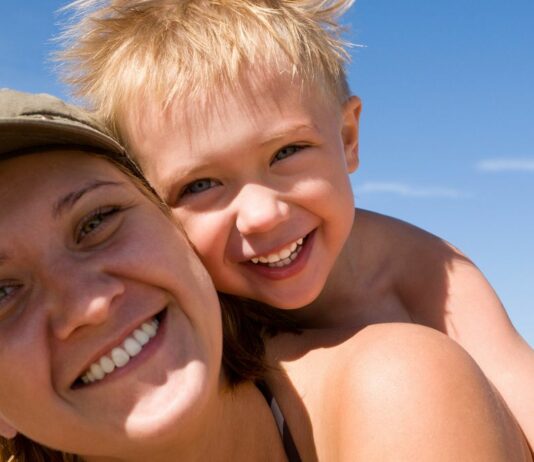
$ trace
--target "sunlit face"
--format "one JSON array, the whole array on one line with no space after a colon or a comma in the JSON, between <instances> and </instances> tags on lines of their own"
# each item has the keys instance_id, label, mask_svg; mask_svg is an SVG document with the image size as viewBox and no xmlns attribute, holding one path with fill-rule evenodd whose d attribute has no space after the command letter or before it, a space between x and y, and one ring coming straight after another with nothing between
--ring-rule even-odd
<instances>
[{"instance_id":1,"label":"sunlit face","mask_svg":"<svg viewBox=\"0 0 534 462\"><path fill-rule=\"evenodd\" d=\"M273 79L255 79L248 89L239 94L220 93L217 104L194 105L179 101L166 113L159 112L155 105L145 105L143 114L127 119L124 128L132 149L151 182L171 207L198 251L218 290L258 300L280 308L298 308L310 303L319 295L352 227L354 212L353 196L348 176L357 166L359 100L353 97L341 108L316 89L305 89L297 82L279 76Z\"/></svg>"},{"instance_id":2,"label":"sunlit face","mask_svg":"<svg viewBox=\"0 0 534 462\"><path fill-rule=\"evenodd\" d=\"M138 449L184 436L218 390L221 355L221 331L218 301L210 279L182 235L160 209L139 191L126 176L105 160L75 152L51 152L20 157L0 162L0 348L0 429L12 428L36 441L61 450L85 455L112 456L139 455Z\"/></svg>"}]
</instances>

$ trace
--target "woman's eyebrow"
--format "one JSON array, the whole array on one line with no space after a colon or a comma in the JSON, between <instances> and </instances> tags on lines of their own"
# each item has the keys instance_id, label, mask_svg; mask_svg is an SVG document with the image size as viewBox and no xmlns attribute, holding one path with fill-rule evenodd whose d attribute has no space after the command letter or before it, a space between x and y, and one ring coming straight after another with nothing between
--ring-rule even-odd
<instances>
[{"instance_id":1,"label":"woman's eyebrow","mask_svg":"<svg viewBox=\"0 0 534 462\"><path fill-rule=\"evenodd\" d=\"M52 214L55 219L59 218L62 214L73 207L77 201L81 199L84 195L92 191L101 187L110 186L118 186L124 184L120 182L106 181L96 180L75 191L70 192L58 200L54 205Z\"/></svg>"}]
</instances>

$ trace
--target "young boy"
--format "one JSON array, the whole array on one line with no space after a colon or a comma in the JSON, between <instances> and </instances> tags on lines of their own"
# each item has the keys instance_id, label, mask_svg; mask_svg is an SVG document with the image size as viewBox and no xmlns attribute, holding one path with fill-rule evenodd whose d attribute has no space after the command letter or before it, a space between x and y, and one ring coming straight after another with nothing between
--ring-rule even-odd
<instances>
[{"instance_id":1,"label":"young boy","mask_svg":"<svg viewBox=\"0 0 534 462\"><path fill-rule=\"evenodd\" d=\"M347 57L336 20L353 1L284 0L81 1L73 4L82 17L66 36L72 40L62 56L70 66L69 81L113 126L162 197L168 202L201 256L219 290L289 310L302 327L321 329L323 341L348 328L355 331L373 323L404 322L423 324L446 333L468 351L504 397L529 440L534 446L534 352L513 328L496 294L475 265L450 244L409 224L371 212L355 209L348 175L358 168L358 122L361 106L359 99L350 95L343 68Z\"/></svg>"}]
</instances>

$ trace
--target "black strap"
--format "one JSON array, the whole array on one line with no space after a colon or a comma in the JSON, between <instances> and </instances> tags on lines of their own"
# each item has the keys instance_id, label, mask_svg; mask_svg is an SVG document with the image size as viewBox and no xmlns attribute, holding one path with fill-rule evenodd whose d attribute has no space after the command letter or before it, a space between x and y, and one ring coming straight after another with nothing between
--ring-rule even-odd
<instances>
[{"instance_id":1,"label":"black strap","mask_svg":"<svg viewBox=\"0 0 534 462\"><path fill-rule=\"evenodd\" d=\"M285 420L281 410L276 400L265 382L258 382L257 386L266 400L270 408L273 415L282 439L284 449L289 462L302 462L288 426Z\"/></svg>"}]
</instances>

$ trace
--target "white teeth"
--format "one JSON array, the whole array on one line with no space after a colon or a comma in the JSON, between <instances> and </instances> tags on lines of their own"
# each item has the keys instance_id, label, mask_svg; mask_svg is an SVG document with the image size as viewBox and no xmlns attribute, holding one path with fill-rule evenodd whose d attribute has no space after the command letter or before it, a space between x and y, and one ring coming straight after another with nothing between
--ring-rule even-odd
<instances>
[{"instance_id":1,"label":"white teeth","mask_svg":"<svg viewBox=\"0 0 534 462\"><path fill-rule=\"evenodd\" d=\"M157 328L154 324L150 323L143 323L141 327L141 328L143 331L145 333L151 338L155 336L157 329Z\"/></svg>"},{"instance_id":2,"label":"white teeth","mask_svg":"<svg viewBox=\"0 0 534 462\"><path fill-rule=\"evenodd\" d=\"M115 368L115 364L109 357L105 356L103 356L100 360L100 365L105 373L108 374L112 372Z\"/></svg>"},{"instance_id":3,"label":"white teeth","mask_svg":"<svg viewBox=\"0 0 534 462\"><path fill-rule=\"evenodd\" d=\"M139 342L141 346L144 346L150 339L150 338L146 333L139 329L136 329L133 333L134 338Z\"/></svg>"},{"instance_id":4,"label":"white teeth","mask_svg":"<svg viewBox=\"0 0 534 462\"><path fill-rule=\"evenodd\" d=\"M119 347L115 347L111 352L111 358L116 366L117 367L119 368L124 366L129 362L130 358L130 357L126 351Z\"/></svg>"},{"instance_id":5,"label":"white teeth","mask_svg":"<svg viewBox=\"0 0 534 462\"><path fill-rule=\"evenodd\" d=\"M140 327L134 330L130 336L126 338L122 345L114 348L106 355L102 356L99 360L92 364L89 368L80 378L85 385L103 379L106 375L111 373L117 368L123 367L129 362L131 358L139 354L144 346L156 335L159 325L159 320L153 319L152 321L143 323Z\"/></svg>"},{"instance_id":6,"label":"white teeth","mask_svg":"<svg viewBox=\"0 0 534 462\"><path fill-rule=\"evenodd\" d=\"M251 258L251 262L255 264L261 263L266 264L270 267L282 267L287 265L293 261L297 256L300 251L302 245L304 241L304 238L299 238L298 240L292 243L277 253L273 253L266 256L262 256L256 257Z\"/></svg>"},{"instance_id":7,"label":"white teeth","mask_svg":"<svg viewBox=\"0 0 534 462\"><path fill-rule=\"evenodd\" d=\"M280 260L280 256L279 258L278 254L271 254L267 257L268 263L275 263Z\"/></svg>"},{"instance_id":8,"label":"white teeth","mask_svg":"<svg viewBox=\"0 0 534 462\"><path fill-rule=\"evenodd\" d=\"M283 249L279 254L279 255L281 259L285 259L289 257L291 255L292 251L291 252L290 248L285 248L287 249Z\"/></svg>"},{"instance_id":9,"label":"white teeth","mask_svg":"<svg viewBox=\"0 0 534 462\"><path fill-rule=\"evenodd\" d=\"M95 363L91 365L90 370L93 375L97 380L101 380L105 375L105 373L101 366L99 364Z\"/></svg>"},{"instance_id":10,"label":"white teeth","mask_svg":"<svg viewBox=\"0 0 534 462\"><path fill-rule=\"evenodd\" d=\"M129 337L125 341L123 345L124 348L128 354L132 357L136 356L142 349L142 348L141 344L134 339Z\"/></svg>"}]
</instances>

